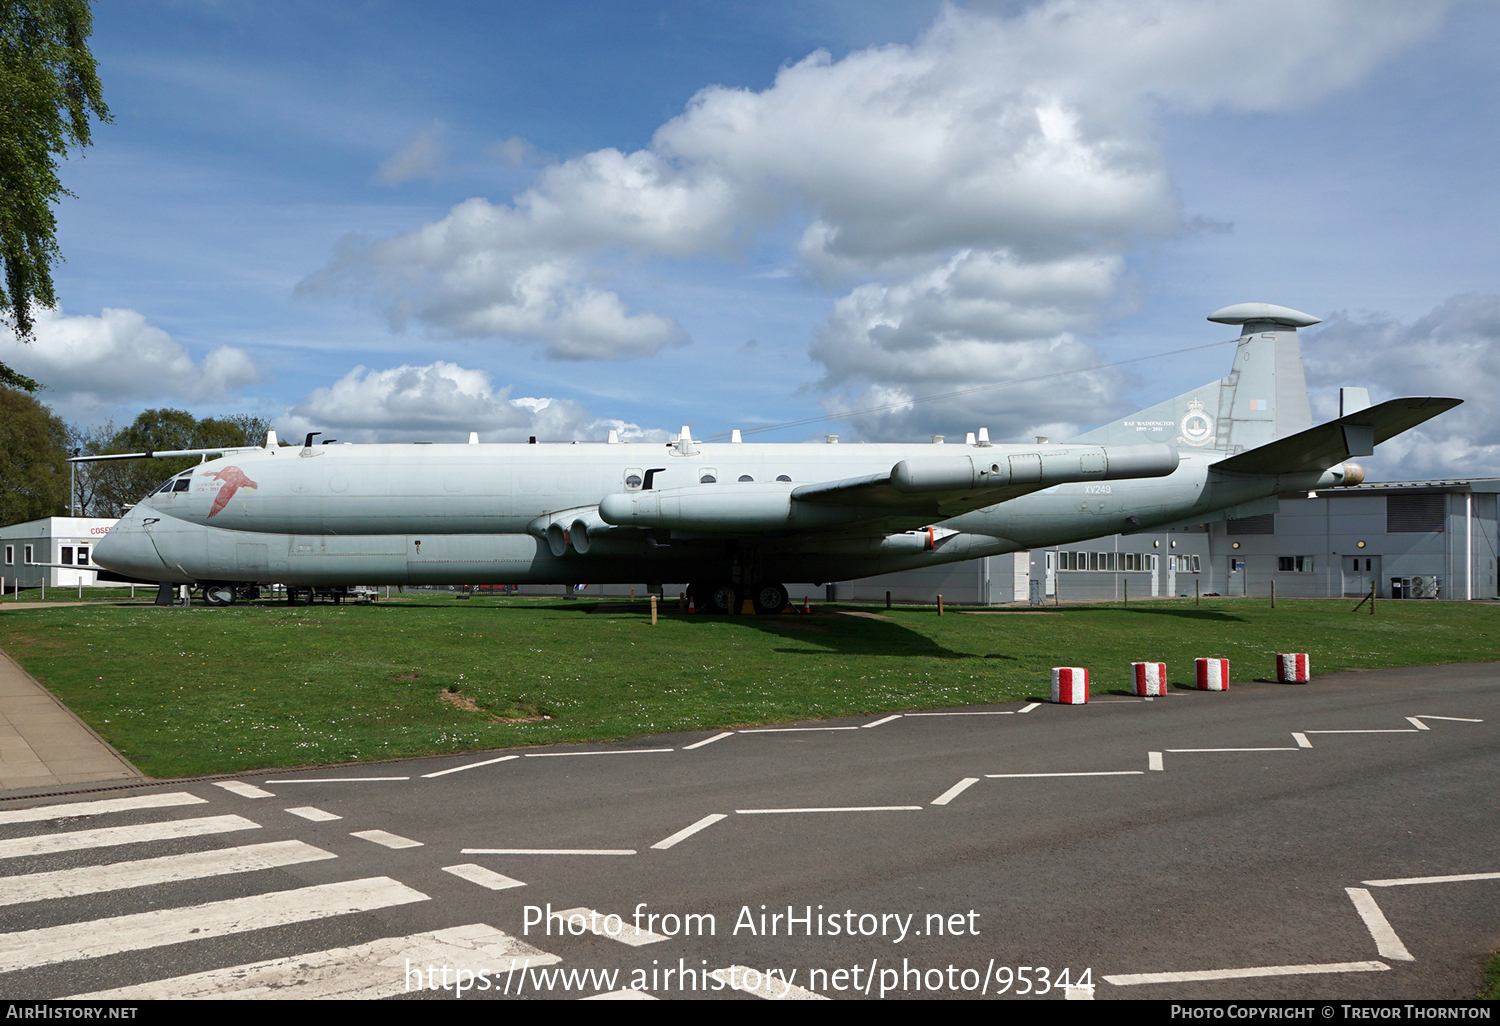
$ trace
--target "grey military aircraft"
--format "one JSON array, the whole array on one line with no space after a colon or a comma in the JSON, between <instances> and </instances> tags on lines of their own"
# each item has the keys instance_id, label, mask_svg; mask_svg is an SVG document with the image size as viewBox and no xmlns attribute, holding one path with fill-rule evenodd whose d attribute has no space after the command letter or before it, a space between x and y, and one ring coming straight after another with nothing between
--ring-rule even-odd
<instances>
[{"instance_id":1,"label":"grey military aircraft","mask_svg":"<svg viewBox=\"0 0 1500 1026\"><path fill-rule=\"evenodd\" d=\"M1249 302L1220 309L1208 320L1242 327L1228 376L1061 444L991 444L983 430L964 444L763 444L699 442L685 428L671 444L478 444L332 444L279 446L272 434L264 448L196 451L206 459L145 497L95 547L97 564L137 578L198 586L211 604L230 603L252 585L276 582L300 588L352 584L646 583L686 582L699 609L734 613L748 597L757 613L779 613L789 602L783 582L844 580L1144 529L1264 512L1280 493L1358 484L1365 473L1350 458L1461 403L1459 399L1415 396L1342 411L1338 419L1313 426L1297 332L1319 319L1281 306Z\"/></svg>"}]
</instances>

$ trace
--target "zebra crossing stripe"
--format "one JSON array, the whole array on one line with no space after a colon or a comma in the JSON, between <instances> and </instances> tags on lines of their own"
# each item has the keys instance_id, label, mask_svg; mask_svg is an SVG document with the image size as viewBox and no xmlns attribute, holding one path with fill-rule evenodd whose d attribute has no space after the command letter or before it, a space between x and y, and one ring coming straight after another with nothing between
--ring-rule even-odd
<instances>
[{"instance_id":1,"label":"zebra crossing stripe","mask_svg":"<svg viewBox=\"0 0 1500 1026\"><path fill-rule=\"evenodd\" d=\"M0 840L0 859L37 855L94 848L222 833L259 828L259 824L237 815L225 815L96 829Z\"/></svg>"},{"instance_id":2,"label":"zebra crossing stripe","mask_svg":"<svg viewBox=\"0 0 1500 1026\"><path fill-rule=\"evenodd\" d=\"M441 965L469 971L469 988L481 974L493 979L503 977L509 970L550 965L560 961L560 957L540 950L486 924L473 924L454 928L383 939L366 944L253 963L115 989L71 996L68 1000L95 999L166 1000L222 997L295 999L380 998L413 991L440 989L453 993L458 974L449 977L449 985L443 989L443 980L429 980L428 966Z\"/></svg>"},{"instance_id":3,"label":"zebra crossing stripe","mask_svg":"<svg viewBox=\"0 0 1500 1026\"><path fill-rule=\"evenodd\" d=\"M161 808L197 804L206 804L207 800L185 792L175 792L34 807L0 812L0 825L74 817L98 815L132 810Z\"/></svg>"},{"instance_id":4,"label":"zebra crossing stripe","mask_svg":"<svg viewBox=\"0 0 1500 1026\"><path fill-rule=\"evenodd\" d=\"M158 910L0 935L0 973L239 933L428 900L428 896L385 876L299 888L184 907Z\"/></svg>"},{"instance_id":5,"label":"zebra crossing stripe","mask_svg":"<svg viewBox=\"0 0 1500 1026\"><path fill-rule=\"evenodd\" d=\"M287 840L99 866L81 867L5 878L0 891L0 905L57 899L171 882L247 872L334 858L334 854L297 840Z\"/></svg>"}]
</instances>

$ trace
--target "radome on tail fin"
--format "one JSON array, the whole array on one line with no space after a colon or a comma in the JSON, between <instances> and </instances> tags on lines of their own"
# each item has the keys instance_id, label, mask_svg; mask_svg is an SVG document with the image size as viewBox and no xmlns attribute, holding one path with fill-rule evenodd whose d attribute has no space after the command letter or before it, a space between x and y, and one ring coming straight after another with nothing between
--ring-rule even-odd
<instances>
[{"instance_id":1,"label":"radome on tail fin","mask_svg":"<svg viewBox=\"0 0 1500 1026\"><path fill-rule=\"evenodd\" d=\"M1284 307L1262 303L1243 303L1226 307L1210 315L1208 320L1242 327L1231 370L1227 376L1077 437L1076 442L1123 444L1151 441L1177 443L1184 452L1196 450L1231 454L1243 452L1313 427L1297 330L1320 322L1319 318Z\"/></svg>"}]
</instances>

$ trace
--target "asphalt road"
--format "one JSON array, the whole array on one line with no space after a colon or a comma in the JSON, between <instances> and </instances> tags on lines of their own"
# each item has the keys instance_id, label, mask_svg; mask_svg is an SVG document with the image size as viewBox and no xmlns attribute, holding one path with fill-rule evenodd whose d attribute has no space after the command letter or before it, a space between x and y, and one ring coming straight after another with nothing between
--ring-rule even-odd
<instances>
[{"instance_id":1,"label":"asphalt road","mask_svg":"<svg viewBox=\"0 0 1500 1026\"><path fill-rule=\"evenodd\" d=\"M1177 692L1151 701L1098 693L1088 706L1017 705L803 724L803 728L664 736L615 745L545 749L263 774L233 782L190 781L0 804L0 995L35 999L114 991L127 998L214 994L431 997L527 997L579 997L636 987L657 998L868 997L1087 997L1060 984L1092 983L1096 998L1470 998L1479 990L1481 964L1500 944L1500 664L1326 675L1302 686L1236 682L1228 693Z\"/></svg>"}]
</instances>

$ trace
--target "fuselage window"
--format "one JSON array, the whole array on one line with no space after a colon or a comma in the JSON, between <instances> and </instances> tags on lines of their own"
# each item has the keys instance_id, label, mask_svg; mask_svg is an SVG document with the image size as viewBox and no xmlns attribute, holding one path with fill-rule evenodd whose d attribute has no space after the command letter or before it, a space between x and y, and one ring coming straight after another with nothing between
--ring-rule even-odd
<instances>
[{"instance_id":1,"label":"fuselage window","mask_svg":"<svg viewBox=\"0 0 1500 1026\"><path fill-rule=\"evenodd\" d=\"M700 483L705 484L716 483L717 479L716 474L716 470L712 468L705 468L701 471L700 478Z\"/></svg>"},{"instance_id":2,"label":"fuselage window","mask_svg":"<svg viewBox=\"0 0 1500 1026\"><path fill-rule=\"evenodd\" d=\"M779 482L790 482L791 478L787 475L783 474L784 475L778 475L776 479Z\"/></svg>"},{"instance_id":3,"label":"fuselage window","mask_svg":"<svg viewBox=\"0 0 1500 1026\"><path fill-rule=\"evenodd\" d=\"M753 482L754 478L750 475L741 475L738 479L739 482Z\"/></svg>"},{"instance_id":4,"label":"fuselage window","mask_svg":"<svg viewBox=\"0 0 1500 1026\"><path fill-rule=\"evenodd\" d=\"M630 468L625 471L624 483L627 490L637 490L641 488L643 483L642 472L641 468Z\"/></svg>"}]
</instances>

